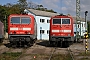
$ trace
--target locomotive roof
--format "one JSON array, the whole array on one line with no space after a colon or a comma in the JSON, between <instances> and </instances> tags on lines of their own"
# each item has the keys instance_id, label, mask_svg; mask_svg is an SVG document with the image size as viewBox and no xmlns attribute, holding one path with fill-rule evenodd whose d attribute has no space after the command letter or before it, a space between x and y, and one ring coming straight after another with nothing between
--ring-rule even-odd
<instances>
[{"instance_id":1,"label":"locomotive roof","mask_svg":"<svg viewBox=\"0 0 90 60\"><path fill-rule=\"evenodd\" d=\"M52 17L50 16L60 15L57 13L55 13L43 11L32 9L28 9L28 11L36 15L41 16L45 16Z\"/></svg>"}]
</instances>

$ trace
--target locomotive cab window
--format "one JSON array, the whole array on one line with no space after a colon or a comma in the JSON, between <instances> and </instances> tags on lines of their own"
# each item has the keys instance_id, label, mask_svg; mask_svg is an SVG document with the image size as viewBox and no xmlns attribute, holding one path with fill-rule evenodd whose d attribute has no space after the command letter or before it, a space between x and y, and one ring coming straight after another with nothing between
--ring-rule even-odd
<instances>
[{"instance_id":1,"label":"locomotive cab window","mask_svg":"<svg viewBox=\"0 0 90 60\"><path fill-rule=\"evenodd\" d=\"M11 23L20 24L20 17L12 17L11 19Z\"/></svg>"},{"instance_id":2,"label":"locomotive cab window","mask_svg":"<svg viewBox=\"0 0 90 60\"><path fill-rule=\"evenodd\" d=\"M62 24L70 24L70 19L62 19Z\"/></svg>"},{"instance_id":3,"label":"locomotive cab window","mask_svg":"<svg viewBox=\"0 0 90 60\"><path fill-rule=\"evenodd\" d=\"M28 17L12 17L11 19L11 23L16 24L29 24L30 22L30 18Z\"/></svg>"},{"instance_id":4,"label":"locomotive cab window","mask_svg":"<svg viewBox=\"0 0 90 60\"><path fill-rule=\"evenodd\" d=\"M61 24L61 19L53 19L52 23L53 21L53 24Z\"/></svg>"},{"instance_id":5,"label":"locomotive cab window","mask_svg":"<svg viewBox=\"0 0 90 60\"><path fill-rule=\"evenodd\" d=\"M21 23L24 24L29 24L30 22L30 18L28 17L22 17L21 19Z\"/></svg>"}]
</instances>

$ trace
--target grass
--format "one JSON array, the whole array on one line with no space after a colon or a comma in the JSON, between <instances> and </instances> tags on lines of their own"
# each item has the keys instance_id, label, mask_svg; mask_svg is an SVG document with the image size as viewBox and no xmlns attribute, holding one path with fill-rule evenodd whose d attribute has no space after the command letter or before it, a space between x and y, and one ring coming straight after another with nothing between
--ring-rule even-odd
<instances>
[{"instance_id":1,"label":"grass","mask_svg":"<svg viewBox=\"0 0 90 60\"><path fill-rule=\"evenodd\" d=\"M7 52L0 55L0 60L16 60L16 58L22 54L22 52L18 52L14 53L10 52L11 53Z\"/></svg>"},{"instance_id":2,"label":"grass","mask_svg":"<svg viewBox=\"0 0 90 60\"><path fill-rule=\"evenodd\" d=\"M80 54L74 57L78 57L78 60L90 60L89 56L90 58L90 51L86 52L88 53L83 52L79 53Z\"/></svg>"},{"instance_id":3,"label":"grass","mask_svg":"<svg viewBox=\"0 0 90 60\"><path fill-rule=\"evenodd\" d=\"M54 55L52 58L52 60L72 60L71 56L69 55L71 54L65 54L67 55L63 54L56 54L58 55Z\"/></svg>"},{"instance_id":4,"label":"grass","mask_svg":"<svg viewBox=\"0 0 90 60\"><path fill-rule=\"evenodd\" d=\"M50 55L46 54L27 54L29 55L25 55L23 56L28 56L32 57L31 60L49 60ZM70 55L68 54L64 55L66 54L54 54L51 59L52 60L72 60ZM34 57L35 55L35 59Z\"/></svg>"},{"instance_id":5,"label":"grass","mask_svg":"<svg viewBox=\"0 0 90 60\"><path fill-rule=\"evenodd\" d=\"M15 60L23 53L21 52L14 52L16 53L12 52L7 52L0 55L0 60ZM48 60L50 56L51 55L45 54L25 54L21 57L30 56L29 58L31 58L31 60ZM71 54L58 54L60 53L56 54L53 55L51 60L72 60L71 56L69 55ZM87 57L90 56L90 53L89 50L87 54L84 53L86 52L82 52L78 55L75 57L82 56L84 57L77 59L80 60L90 60L90 58ZM35 59L34 57L35 55Z\"/></svg>"},{"instance_id":6,"label":"grass","mask_svg":"<svg viewBox=\"0 0 90 60\"><path fill-rule=\"evenodd\" d=\"M87 53L83 52L79 53L79 56L90 56L90 51L87 51Z\"/></svg>"},{"instance_id":7,"label":"grass","mask_svg":"<svg viewBox=\"0 0 90 60\"><path fill-rule=\"evenodd\" d=\"M90 60L90 59L86 57L87 58L82 58L78 60Z\"/></svg>"},{"instance_id":8,"label":"grass","mask_svg":"<svg viewBox=\"0 0 90 60\"><path fill-rule=\"evenodd\" d=\"M41 60L45 59L48 60L49 59L49 55L45 54L27 54L23 55L23 57L28 56L32 59L30 60ZM34 59L34 57L35 57L35 58Z\"/></svg>"}]
</instances>

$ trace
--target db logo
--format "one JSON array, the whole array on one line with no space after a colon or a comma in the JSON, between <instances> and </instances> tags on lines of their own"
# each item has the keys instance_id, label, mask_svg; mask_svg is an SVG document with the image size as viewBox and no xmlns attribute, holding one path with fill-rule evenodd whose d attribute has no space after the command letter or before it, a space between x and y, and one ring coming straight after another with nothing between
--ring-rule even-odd
<instances>
[{"instance_id":1,"label":"db logo","mask_svg":"<svg viewBox=\"0 0 90 60\"><path fill-rule=\"evenodd\" d=\"M22 28L19 28L19 30L22 30Z\"/></svg>"}]
</instances>

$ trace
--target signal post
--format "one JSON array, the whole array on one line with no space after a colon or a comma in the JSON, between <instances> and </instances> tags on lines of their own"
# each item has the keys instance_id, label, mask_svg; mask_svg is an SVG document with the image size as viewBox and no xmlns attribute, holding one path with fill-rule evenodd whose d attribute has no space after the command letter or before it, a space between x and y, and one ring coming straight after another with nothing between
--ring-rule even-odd
<instances>
[{"instance_id":1,"label":"signal post","mask_svg":"<svg viewBox=\"0 0 90 60\"><path fill-rule=\"evenodd\" d=\"M86 55L87 53L88 49L87 51L88 45L88 41L87 43L88 39L88 33L86 32L84 36L85 40L85 51Z\"/></svg>"},{"instance_id":2,"label":"signal post","mask_svg":"<svg viewBox=\"0 0 90 60\"><path fill-rule=\"evenodd\" d=\"M85 26L86 24L85 28L85 30L86 28L84 37L85 39L85 52L87 55L87 51L88 45L87 46L88 42L87 43L88 39L88 35L87 26L87 19L86 18L88 11L85 11Z\"/></svg>"}]
</instances>

